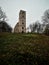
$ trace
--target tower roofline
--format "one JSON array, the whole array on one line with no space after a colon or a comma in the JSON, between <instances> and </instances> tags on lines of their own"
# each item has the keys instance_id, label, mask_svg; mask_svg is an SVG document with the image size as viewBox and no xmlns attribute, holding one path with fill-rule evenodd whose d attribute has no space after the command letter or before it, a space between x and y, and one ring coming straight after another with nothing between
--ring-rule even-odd
<instances>
[{"instance_id":1,"label":"tower roofline","mask_svg":"<svg viewBox=\"0 0 49 65\"><path fill-rule=\"evenodd\" d=\"M20 13L21 11L25 12L27 11L21 10L20 9Z\"/></svg>"}]
</instances>

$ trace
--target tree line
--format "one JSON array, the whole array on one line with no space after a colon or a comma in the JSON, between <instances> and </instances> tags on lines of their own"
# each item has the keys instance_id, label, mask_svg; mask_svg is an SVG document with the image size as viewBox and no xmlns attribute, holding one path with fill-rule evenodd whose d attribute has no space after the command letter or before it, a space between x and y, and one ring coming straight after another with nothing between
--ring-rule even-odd
<instances>
[{"instance_id":1,"label":"tree line","mask_svg":"<svg viewBox=\"0 0 49 65\"><path fill-rule=\"evenodd\" d=\"M31 33L43 33L47 35L49 35L49 9L47 10L46 10L41 18L41 22L38 20L32 24L31 23L27 29L28 29L28 33L30 29Z\"/></svg>"}]
</instances>

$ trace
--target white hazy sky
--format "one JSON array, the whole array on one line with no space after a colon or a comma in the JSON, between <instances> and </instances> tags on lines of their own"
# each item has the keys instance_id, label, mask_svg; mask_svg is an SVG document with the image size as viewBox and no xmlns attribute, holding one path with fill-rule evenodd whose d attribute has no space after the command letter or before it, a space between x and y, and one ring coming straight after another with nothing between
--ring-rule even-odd
<instances>
[{"instance_id":1,"label":"white hazy sky","mask_svg":"<svg viewBox=\"0 0 49 65\"><path fill-rule=\"evenodd\" d=\"M41 20L41 16L42 16L45 10L49 9L49 0L0 0L0 5L6 14L8 19L10 20L7 21L13 28L18 21L19 15L19 11L21 10L25 10L26 12L26 20L27 26L31 23L35 22L37 20Z\"/></svg>"}]
</instances>

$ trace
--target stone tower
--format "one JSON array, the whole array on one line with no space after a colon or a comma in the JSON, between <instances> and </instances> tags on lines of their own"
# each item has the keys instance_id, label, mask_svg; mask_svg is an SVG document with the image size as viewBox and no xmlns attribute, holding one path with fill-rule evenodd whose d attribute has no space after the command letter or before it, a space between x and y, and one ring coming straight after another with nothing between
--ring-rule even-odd
<instances>
[{"instance_id":1,"label":"stone tower","mask_svg":"<svg viewBox=\"0 0 49 65\"><path fill-rule=\"evenodd\" d=\"M19 21L16 25L14 29L14 32L19 33L25 33L26 31L26 11L20 10L19 15Z\"/></svg>"}]
</instances>

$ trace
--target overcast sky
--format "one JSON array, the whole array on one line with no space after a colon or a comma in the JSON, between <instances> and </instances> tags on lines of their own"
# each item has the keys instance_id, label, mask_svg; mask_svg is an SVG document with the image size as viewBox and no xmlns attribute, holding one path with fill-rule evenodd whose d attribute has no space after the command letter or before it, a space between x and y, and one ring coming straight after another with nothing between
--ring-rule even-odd
<instances>
[{"instance_id":1,"label":"overcast sky","mask_svg":"<svg viewBox=\"0 0 49 65\"><path fill-rule=\"evenodd\" d=\"M41 16L42 16L45 10L49 9L49 0L0 0L0 5L6 14L8 19L10 20L7 21L13 28L18 21L19 17L19 11L21 10L25 10L26 12L26 20L27 26L31 23L35 22L37 20L41 21L39 20L41 20Z\"/></svg>"}]
</instances>

